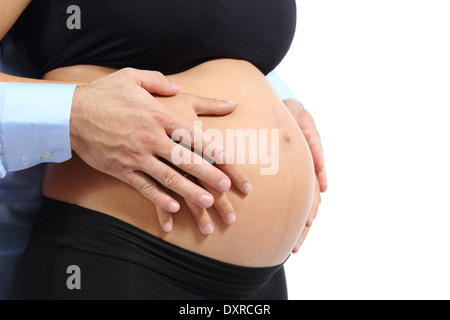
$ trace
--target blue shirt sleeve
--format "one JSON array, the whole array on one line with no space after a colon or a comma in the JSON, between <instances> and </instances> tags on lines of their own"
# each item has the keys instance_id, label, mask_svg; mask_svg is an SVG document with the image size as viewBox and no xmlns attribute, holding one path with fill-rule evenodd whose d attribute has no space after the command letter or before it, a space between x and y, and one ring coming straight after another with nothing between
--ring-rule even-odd
<instances>
[{"instance_id":1,"label":"blue shirt sleeve","mask_svg":"<svg viewBox=\"0 0 450 320\"><path fill-rule=\"evenodd\" d=\"M276 71L273 71L267 75L267 79L275 90L281 99L281 100L292 99L298 101L299 101L295 95L286 84L286 83L281 80L277 74Z\"/></svg>"},{"instance_id":2,"label":"blue shirt sleeve","mask_svg":"<svg viewBox=\"0 0 450 320\"><path fill-rule=\"evenodd\" d=\"M76 85L50 84L4 83L0 83L0 178L6 177L7 172L23 170L45 162L52 162L59 163L69 160L71 156L70 136L69 132L70 116L73 96Z\"/></svg>"}]
</instances>

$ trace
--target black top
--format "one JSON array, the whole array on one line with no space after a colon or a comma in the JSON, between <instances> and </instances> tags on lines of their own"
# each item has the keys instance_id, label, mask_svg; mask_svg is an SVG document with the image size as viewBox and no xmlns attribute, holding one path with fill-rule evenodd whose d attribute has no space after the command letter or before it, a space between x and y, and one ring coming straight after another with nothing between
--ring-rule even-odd
<instances>
[{"instance_id":1,"label":"black top","mask_svg":"<svg viewBox=\"0 0 450 320\"><path fill-rule=\"evenodd\" d=\"M246 60L252 63L266 75L282 61L290 46L295 32L296 18L296 7L295 0L48 0L34 0L29 6L16 24L13 30L16 39L24 43L31 60L40 75L60 67L82 64L109 66L118 68L131 67L140 69L157 70L165 74L171 74L184 71L208 60L216 58L230 58ZM78 21L69 18L76 18L73 11L66 12L71 5L79 6L81 15ZM72 29L68 27L68 19L71 25L75 22L80 22L81 29Z\"/></svg>"}]
</instances>

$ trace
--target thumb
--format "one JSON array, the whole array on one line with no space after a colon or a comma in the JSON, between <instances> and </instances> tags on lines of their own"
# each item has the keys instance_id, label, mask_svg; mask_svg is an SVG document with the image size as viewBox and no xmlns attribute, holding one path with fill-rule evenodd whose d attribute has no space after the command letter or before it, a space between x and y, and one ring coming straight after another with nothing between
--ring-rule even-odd
<instances>
[{"instance_id":1,"label":"thumb","mask_svg":"<svg viewBox=\"0 0 450 320\"><path fill-rule=\"evenodd\" d=\"M144 89L150 93L157 94L164 96L172 96L177 94L180 90L180 86L172 81L171 81L165 76L162 73L155 71L135 70L132 76L139 86L140 86Z\"/></svg>"},{"instance_id":2,"label":"thumb","mask_svg":"<svg viewBox=\"0 0 450 320\"><path fill-rule=\"evenodd\" d=\"M192 102L192 106L197 115L216 115L220 116L229 114L235 110L237 106L237 102L234 100L230 100L226 101L202 97L195 97Z\"/></svg>"}]
</instances>

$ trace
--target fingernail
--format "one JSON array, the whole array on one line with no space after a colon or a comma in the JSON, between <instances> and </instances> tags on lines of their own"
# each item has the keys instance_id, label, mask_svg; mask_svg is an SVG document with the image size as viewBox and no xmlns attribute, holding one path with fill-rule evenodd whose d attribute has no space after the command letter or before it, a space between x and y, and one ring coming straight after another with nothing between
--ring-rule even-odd
<instances>
[{"instance_id":1,"label":"fingernail","mask_svg":"<svg viewBox=\"0 0 450 320\"><path fill-rule=\"evenodd\" d=\"M171 81L171 84L174 89L179 90L182 88L177 84L175 82Z\"/></svg>"},{"instance_id":2,"label":"fingernail","mask_svg":"<svg viewBox=\"0 0 450 320\"><path fill-rule=\"evenodd\" d=\"M171 232L173 228L173 227L172 223L166 223L165 225L164 223L163 230L166 232Z\"/></svg>"},{"instance_id":3,"label":"fingernail","mask_svg":"<svg viewBox=\"0 0 450 320\"><path fill-rule=\"evenodd\" d=\"M219 190L222 192L228 191L231 187L231 181L227 179L224 179L220 181L218 185Z\"/></svg>"},{"instance_id":4,"label":"fingernail","mask_svg":"<svg viewBox=\"0 0 450 320\"><path fill-rule=\"evenodd\" d=\"M243 189L244 193L249 194L252 192L253 188L251 184L250 183L246 183L243 187Z\"/></svg>"},{"instance_id":5,"label":"fingernail","mask_svg":"<svg viewBox=\"0 0 450 320\"><path fill-rule=\"evenodd\" d=\"M170 202L169 206L168 209L169 207L169 212L174 213L178 212L180 209L180 205L178 203L174 202Z\"/></svg>"},{"instance_id":6,"label":"fingernail","mask_svg":"<svg viewBox=\"0 0 450 320\"><path fill-rule=\"evenodd\" d=\"M211 196L203 195L202 195L200 199L200 203L204 208L208 208L212 206L214 202L214 200Z\"/></svg>"},{"instance_id":7,"label":"fingernail","mask_svg":"<svg viewBox=\"0 0 450 320\"><path fill-rule=\"evenodd\" d=\"M208 235L213 233L214 229L214 228L211 224L207 224L203 229L204 233Z\"/></svg>"},{"instance_id":8,"label":"fingernail","mask_svg":"<svg viewBox=\"0 0 450 320\"><path fill-rule=\"evenodd\" d=\"M228 100L225 102L229 105L234 105L238 102L235 100Z\"/></svg>"},{"instance_id":9,"label":"fingernail","mask_svg":"<svg viewBox=\"0 0 450 320\"><path fill-rule=\"evenodd\" d=\"M229 224L231 224L235 222L236 220L236 215L232 213L231 213L227 215L226 218L226 222Z\"/></svg>"}]
</instances>

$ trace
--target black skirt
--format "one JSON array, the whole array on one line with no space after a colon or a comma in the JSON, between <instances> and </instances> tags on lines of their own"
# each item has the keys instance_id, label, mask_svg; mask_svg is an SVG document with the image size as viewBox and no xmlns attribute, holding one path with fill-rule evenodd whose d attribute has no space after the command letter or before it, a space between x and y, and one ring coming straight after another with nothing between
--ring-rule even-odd
<instances>
[{"instance_id":1,"label":"black skirt","mask_svg":"<svg viewBox=\"0 0 450 320\"><path fill-rule=\"evenodd\" d=\"M15 282L14 299L57 299L83 299L196 300L287 300L286 280L283 265L264 268L251 268L238 266L218 261L189 251L171 244L129 224L108 215L70 204L43 197L42 207L35 224Z\"/></svg>"}]
</instances>

